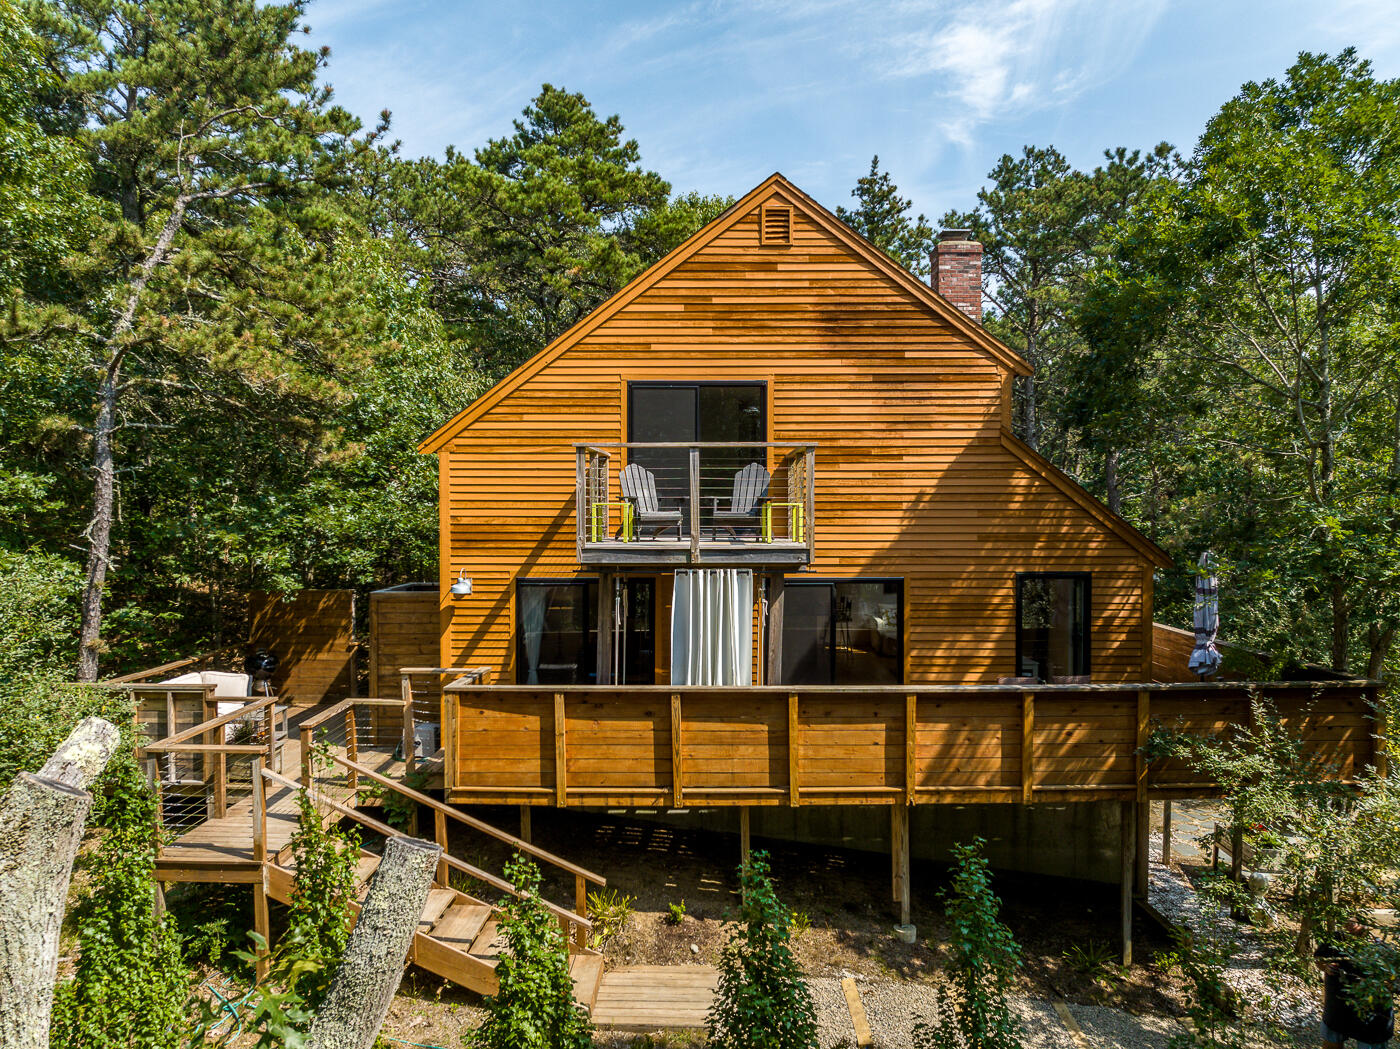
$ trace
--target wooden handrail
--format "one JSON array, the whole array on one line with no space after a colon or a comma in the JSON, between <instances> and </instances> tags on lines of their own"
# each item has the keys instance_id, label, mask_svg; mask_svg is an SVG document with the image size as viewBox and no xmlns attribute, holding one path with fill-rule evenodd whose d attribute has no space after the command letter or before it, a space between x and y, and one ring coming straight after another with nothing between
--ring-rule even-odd
<instances>
[{"instance_id":1,"label":"wooden handrail","mask_svg":"<svg viewBox=\"0 0 1400 1049\"><path fill-rule=\"evenodd\" d=\"M401 667L399 671L401 675L433 675L456 674L469 674L473 673L484 674L490 672L490 667Z\"/></svg>"},{"instance_id":2,"label":"wooden handrail","mask_svg":"<svg viewBox=\"0 0 1400 1049\"><path fill-rule=\"evenodd\" d=\"M509 845L518 851L531 855L576 876L600 886L606 886L607 882L605 878L481 821L415 790L397 782L369 768L335 754L330 754L331 759L357 774L386 786L424 806L443 814L497 839Z\"/></svg>"},{"instance_id":3,"label":"wooden handrail","mask_svg":"<svg viewBox=\"0 0 1400 1049\"><path fill-rule=\"evenodd\" d=\"M264 708L278 702L281 697L269 696L242 706L237 710L202 723L184 731L157 741L153 744L142 748L148 751L160 748L173 750L173 744L182 742L214 729L242 719L248 714Z\"/></svg>"},{"instance_id":4,"label":"wooden handrail","mask_svg":"<svg viewBox=\"0 0 1400 1049\"><path fill-rule=\"evenodd\" d=\"M298 726L298 731L302 733L318 727L326 721L356 705L391 707L396 707L400 705L400 701L396 699L356 697L351 697L340 701L323 711L303 720Z\"/></svg>"},{"instance_id":5,"label":"wooden handrail","mask_svg":"<svg viewBox=\"0 0 1400 1049\"><path fill-rule=\"evenodd\" d=\"M212 753L234 755L267 754L268 748L263 744L169 744L162 742L140 748L146 753Z\"/></svg>"},{"instance_id":6,"label":"wooden handrail","mask_svg":"<svg viewBox=\"0 0 1400 1049\"><path fill-rule=\"evenodd\" d=\"M320 792L310 791L314 803L323 804L335 811L387 837L407 838L411 836L399 830L365 815L354 808L340 804ZM522 899L527 897L507 881L444 853L442 861L475 879L483 882L499 890ZM558 906L542 898L537 897L542 906L559 919L580 926L589 932L593 924L586 917ZM264 768L262 774L264 778L294 790L305 790L302 785Z\"/></svg>"},{"instance_id":7,"label":"wooden handrail","mask_svg":"<svg viewBox=\"0 0 1400 1049\"><path fill-rule=\"evenodd\" d=\"M140 682L145 678L159 674L168 673L196 663L235 651L234 647L230 646L225 648L208 652L151 668L105 679L97 683L101 685L111 685Z\"/></svg>"}]
</instances>

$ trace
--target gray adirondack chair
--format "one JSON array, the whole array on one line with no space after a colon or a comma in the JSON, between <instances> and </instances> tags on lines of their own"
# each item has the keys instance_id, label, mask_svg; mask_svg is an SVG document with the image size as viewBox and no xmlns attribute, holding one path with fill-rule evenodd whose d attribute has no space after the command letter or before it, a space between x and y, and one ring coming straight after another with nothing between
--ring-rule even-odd
<instances>
[{"instance_id":1,"label":"gray adirondack chair","mask_svg":"<svg viewBox=\"0 0 1400 1049\"><path fill-rule=\"evenodd\" d=\"M716 530L723 528L735 539L739 538L739 529L743 528L749 535L754 535L759 526L763 503L767 500L770 477L768 470L760 463L749 463L735 474L728 510L720 510L720 498L714 497L712 517Z\"/></svg>"},{"instance_id":2,"label":"gray adirondack chair","mask_svg":"<svg viewBox=\"0 0 1400 1049\"><path fill-rule=\"evenodd\" d=\"M638 536L643 535L643 529L651 528L653 537L658 537L669 528L674 528L678 538L681 534L682 511L678 510L664 510L660 508L656 487L655 475L639 464L633 462L621 471L621 487L623 496L633 502Z\"/></svg>"}]
</instances>

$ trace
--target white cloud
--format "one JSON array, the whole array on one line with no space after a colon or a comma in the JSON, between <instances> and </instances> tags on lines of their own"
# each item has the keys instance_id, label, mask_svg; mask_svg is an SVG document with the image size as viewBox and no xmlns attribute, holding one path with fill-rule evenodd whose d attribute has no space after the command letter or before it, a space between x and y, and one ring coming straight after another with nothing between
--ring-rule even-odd
<instances>
[{"instance_id":1,"label":"white cloud","mask_svg":"<svg viewBox=\"0 0 1400 1049\"><path fill-rule=\"evenodd\" d=\"M896 78L928 78L942 97L946 107L937 124L951 141L968 144L976 128L1009 113L1024 113L1067 103L1088 89L1108 81L1126 68L1165 9L1165 0L1132 0L1126 3L1104 3L1099 0L996 0L952 8L943 3L905 3L899 10L905 32L892 37L871 56L874 61L884 61L884 75Z\"/></svg>"}]
</instances>

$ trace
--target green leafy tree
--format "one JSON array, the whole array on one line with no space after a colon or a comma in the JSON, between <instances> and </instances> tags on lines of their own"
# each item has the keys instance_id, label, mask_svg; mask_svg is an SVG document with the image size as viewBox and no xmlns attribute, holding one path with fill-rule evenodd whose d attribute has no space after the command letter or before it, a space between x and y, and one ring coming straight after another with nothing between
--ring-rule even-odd
<instances>
[{"instance_id":1,"label":"green leafy tree","mask_svg":"<svg viewBox=\"0 0 1400 1049\"><path fill-rule=\"evenodd\" d=\"M61 258L79 245L93 216L93 204L87 192L90 173L81 149L70 139L47 128L44 96L56 87L56 76L45 66L43 46L14 0L0 0L0 293L7 298L23 286L39 286L55 278Z\"/></svg>"},{"instance_id":2,"label":"green leafy tree","mask_svg":"<svg viewBox=\"0 0 1400 1049\"><path fill-rule=\"evenodd\" d=\"M484 1049L585 1049L594 1043L587 1017L576 1007L568 964L567 946L557 923L539 898L540 874L535 864L517 855L506 867L506 876L521 895L508 897L502 903L504 913L499 927L508 944L497 965L498 992L486 998L487 1020L465 1038L468 1045Z\"/></svg>"},{"instance_id":3,"label":"green leafy tree","mask_svg":"<svg viewBox=\"0 0 1400 1049\"><path fill-rule=\"evenodd\" d=\"M169 426L157 409L163 394L206 403L250 403L263 393L295 394L307 405L336 395L338 374L350 365L362 319L346 295L326 280L323 196L356 146L354 119L329 104L329 90L315 80L326 56L292 44L305 5L300 0L280 5L231 0L197 3L187 0L72 0L32 8L48 62L59 70L61 105L74 114L75 135L91 159L95 191L113 212L74 274L81 287L34 321L31 332L63 346L79 360L88 395L73 406L87 433L91 491L78 672L81 680L95 680L101 651L103 594L112 560L121 442L132 429Z\"/></svg>"},{"instance_id":4,"label":"green leafy tree","mask_svg":"<svg viewBox=\"0 0 1400 1049\"><path fill-rule=\"evenodd\" d=\"M721 955L719 983L707 1021L710 1044L718 1049L810 1049L817 1044L817 1028L813 1000L792 951L790 929L791 912L780 904L772 883L766 853L756 850L740 869L741 901L738 920Z\"/></svg>"},{"instance_id":5,"label":"green leafy tree","mask_svg":"<svg viewBox=\"0 0 1400 1049\"><path fill-rule=\"evenodd\" d=\"M911 215L912 202L901 197L889 173L880 171L878 154L872 157L869 173L859 179L851 194L857 201L857 206L851 210L837 206L836 216L919 278L927 279L930 271L930 252L933 246L934 232L923 214Z\"/></svg>"},{"instance_id":6,"label":"green leafy tree","mask_svg":"<svg viewBox=\"0 0 1400 1049\"><path fill-rule=\"evenodd\" d=\"M944 893L951 951L952 994L943 994L936 1022L916 1024L915 1043L920 1049L943 1049L961 1045L969 1049L1020 1049L1020 1026L1007 1001L1021 963L1020 950L1008 928L999 919L1000 903L993 891L987 862L982 854L985 842L978 837L971 844L953 846L954 868L951 886Z\"/></svg>"},{"instance_id":7,"label":"green leafy tree","mask_svg":"<svg viewBox=\"0 0 1400 1049\"><path fill-rule=\"evenodd\" d=\"M1249 598L1237 606L1238 637L1306 659L1324 652L1333 669L1380 673L1391 650L1400 613L1396 602L1400 528L1400 367L1392 346L1400 309L1393 276L1400 261L1400 154L1391 132L1400 116L1400 81L1379 81L1350 49L1334 57L1304 53L1282 78L1248 84L1212 118L1178 180L1161 182L1119 226L1112 260L1100 277L1114 327L1103 346L1121 357L1154 346L1175 385L1194 391L1204 404L1185 436L1188 467L1175 477L1182 535L1204 536L1233 568L1233 584ZM1364 660L1352 659L1359 641L1367 649Z\"/></svg>"},{"instance_id":8,"label":"green leafy tree","mask_svg":"<svg viewBox=\"0 0 1400 1049\"><path fill-rule=\"evenodd\" d=\"M155 798L134 759L133 727L128 716L122 749L113 756L104 775L107 797L100 821L108 828L91 862L91 888L78 909L78 959L73 977L57 985L52 1021L52 1044L77 1049L160 1049L184 1045L185 1006L190 980L183 963L178 935L165 916L155 913L155 861L160 839Z\"/></svg>"}]
</instances>

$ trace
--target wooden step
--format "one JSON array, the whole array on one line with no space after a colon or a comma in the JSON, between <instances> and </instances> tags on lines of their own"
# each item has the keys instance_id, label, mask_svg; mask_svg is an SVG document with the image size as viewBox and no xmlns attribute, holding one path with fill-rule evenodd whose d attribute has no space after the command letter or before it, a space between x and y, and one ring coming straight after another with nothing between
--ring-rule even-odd
<instances>
[{"instance_id":1,"label":"wooden step","mask_svg":"<svg viewBox=\"0 0 1400 1049\"><path fill-rule=\"evenodd\" d=\"M455 890L442 888L434 888L429 891L428 897L420 917L418 931L428 933L449 908L458 900L458 894Z\"/></svg>"},{"instance_id":2,"label":"wooden step","mask_svg":"<svg viewBox=\"0 0 1400 1049\"><path fill-rule=\"evenodd\" d=\"M487 921L474 940L469 951L473 956L481 958L494 958L499 956L504 948L504 943L499 944L495 943L499 930L497 919L493 917Z\"/></svg>"},{"instance_id":3,"label":"wooden step","mask_svg":"<svg viewBox=\"0 0 1400 1049\"><path fill-rule=\"evenodd\" d=\"M362 885L370 879L381 863L382 857L372 853L362 852L356 867L356 875L357 883Z\"/></svg>"},{"instance_id":4,"label":"wooden step","mask_svg":"<svg viewBox=\"0 0 1400 1049\"><path fill-rule=\"evenodd\" d=\"M575 1000L591 1012L596 1004L598 989L602 978L604 959L600 954L574 954L569 956L569 970L573 983L573 991Z\"/></svg>"},{"instance_id":5,"label":"wooden step","mask_svg":"<svg viewBox=\"0 0 1400 1049\"><path fill-rule=\"evenodd\" d=\"M468 951L472 942L491 917L493 909L481 902L454 902L431 930L431 937L463 951Z\"/></svg>"}]
</instances>

